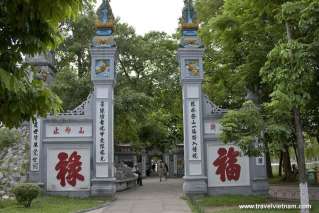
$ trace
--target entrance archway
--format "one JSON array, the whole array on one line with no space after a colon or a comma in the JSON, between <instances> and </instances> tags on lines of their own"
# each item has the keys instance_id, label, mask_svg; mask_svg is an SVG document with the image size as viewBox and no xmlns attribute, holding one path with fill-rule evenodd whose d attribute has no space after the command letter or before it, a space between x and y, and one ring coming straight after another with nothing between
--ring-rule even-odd
<instances>
[{"instance_id":1,"label":"entrance archway","mask_svg":"<svg viewBox=\"0 0 319 213\"><path fill-rule=\"evenodd\" d=\"M116 43L113 35L114 25L114 18L108 1L104 0L97 12L98 18L96 22L96 34L93 39L91 50L91 77L94 87L94 91L87 100L72 112L44 118L39 118L31 125L31 152L30 179L34 182L43 183L47 194L75 196L112 196L116 193L117 181L115 177L114 161L116 157L114 147L114 88L116 81L116 70L117 52ZM198 24L195 11L191 0L187 0L184 8L181 29L182 35L179 48L177 53L180 66L181 84L183 91L183 123L184 135L183 156L178 149L173 157L161 154L163 160L169 162L174 161L174 168L173 173L178 175L183 173L183 192L188 195L207 194L220 194L229 192L229 187L234 187L232 192L239 194L253 194L267 192L268 188L265 163L263 156L258 159L238 154L242 151L233 144L228 145L222 144L218 137L221 131L219 120L226 111L215 106L202 91L202 84L204 79L203 58L204 50L203 45L198 35ZM76 181L65 183L59 172L61 163L65 166L69 161L76 162L81 175L75 177ZM236 169L226 170L228 153L235 153ZM145 153L140 153L142 164L146 164ZM138 163L137 156L133 160L133 165ZM146 173L146 166L142 172ZM184 163L181 167L182 158ZM218 170L221 166L222 171Z\"/></svg>"},{"instance_id":2,"label":"entrance archway","mask_svg":"<svg viewBox=\"0 0 319 213\"><path fill-rule=\"evenodd\" d=\"M156 168L153 168L154 164L155 164L162 160L168 167L168 177L175 178L180 178L184 176L184 148L183 144L179 144L174 148L166 152L162 152L157 149L153 149L148 151L143 151L139 152L134 150L132 145L128 144L115 144L115 155L114 162L116 166L121 163L125 163L127 165L132 169L136 164L142 172L143 177L150 177L157 176Z\"/></svg>"}]
</instances>

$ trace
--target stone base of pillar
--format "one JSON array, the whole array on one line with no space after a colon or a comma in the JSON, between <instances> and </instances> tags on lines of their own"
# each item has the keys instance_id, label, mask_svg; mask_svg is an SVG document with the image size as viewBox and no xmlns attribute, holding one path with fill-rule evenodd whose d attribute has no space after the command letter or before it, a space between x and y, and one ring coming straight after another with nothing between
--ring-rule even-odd
<instances>
[{"instance_id":1,"label":"stone base of pillar","mask_svg":"<svg viewBox=\"0 0 319 213\"><path fill-rule=\"evenodd\" d=\"M41 176L40 172L29 172L28 175L28 181L31 182L41 182Z\"/></svg>"},{"instance_id":2,"label":"stone base of pillar","mask_svg":"<svg viewBox=\"0 0 319 213\"><path fill-rule=\"evenodd\" d=\"M269 186L267 178L256 178L252 180L252 190L254 194L263 195L268 195L269 191Z\"/></svg>"},{"instance_id":3,"label":"stone base of pillar","mask_svg":"<svg viewBox=\"0 0 319 213\"><path fill-rule=\"evenodd\" d=\"M116 192L116 179L114 178L108 178L106 179L94 179L90 182L92 183L91 190L91 196L103 196L114 197Z\"/></svg>"},{"instance_id":4,"label":"stone base of pillar","mask_svg":"<svg viewBox=\"0 0 319 213\"><path fill-rule=\"evenodd\" d=\"M184 194L191 197L194 196L206 195L207 193L207 177L205 176L184 176L183 178L184 182L183 185L183 190Z\"/></svg>"}]
</instances>

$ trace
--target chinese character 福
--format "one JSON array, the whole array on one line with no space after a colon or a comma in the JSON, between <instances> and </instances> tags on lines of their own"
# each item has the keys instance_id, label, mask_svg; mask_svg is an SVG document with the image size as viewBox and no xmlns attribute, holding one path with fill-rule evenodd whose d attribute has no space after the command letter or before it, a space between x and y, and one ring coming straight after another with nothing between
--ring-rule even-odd
<instances>
[{"instance_id":1,"label":"chinese character \u798f","mask_svg":"<svg viewBox=\"0 0 319 213\"><path fill-rule=\"evenodd\" d=\"M237 160L237 158L240 154L239 151L235 151L234 147L230 147L228 151L224 148L219 148L217 152L220 156L213 162L213 166L218 167L215 174L220 175L220 180L223 182L227 181L226 180L226 176L229 181L233 180L237 181L240 177L241 166L238 164L236 164Z\"/></svg>"}]
</instances>

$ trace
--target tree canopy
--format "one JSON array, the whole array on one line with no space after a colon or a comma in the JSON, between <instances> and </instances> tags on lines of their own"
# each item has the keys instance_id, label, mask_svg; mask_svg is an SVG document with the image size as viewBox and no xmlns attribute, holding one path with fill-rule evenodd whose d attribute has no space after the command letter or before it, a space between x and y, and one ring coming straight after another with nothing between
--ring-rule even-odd
<instances>
[{"instance_id":1,"label":"tree canopy","mask_svg":"<svg viewBox=\"0 0 319 213\"><path fill-rule=\"evenodd\" d=\"M280 142L276 149L281 150L280 144L290 143L295 133L295 128L293 122L292 107L297 104L300 108L305 130L313 136L317 137L318 115L317 93L318 85L318 54L316 50L318 43L318 28L317 23L318 15L315 11L318 7L317 1L277 1L273 2L265 1L254 1L250 0L238 1L198 0L197 7L202 23L201 35L207 47L205 65L207 76L205 87L211 99L219 105L232 109L245 108L247 94L252 94L254 103L260 108L261 118L265 124L264 129L268 139L272 141ZM288 42L286 24L290 25L293 39ZM232 115L236 117L236 113L232 112L225 118L230 121L228 116ZM209 14L210 9L217 12ZM255 133L251 138L258 137Z\"/></svg>"},{"instance_id":2,"label":"tree canopy","mask_svg":"<svg viewBox=\"0 0 319 213\"><path fill-rule=\"evenodd\" d=\"M162 32L149 32L143 36L137 35L132 27L126 24L116 20L114 36L117 44L118 52L117 77L117 83L115 89L115 143L128 143L133 144L136 149L144 148L149 149L156 147L163 150L176 143L181 143L182 139L182 113L181 90L179 83L179 78L178 65L176 59L177 39ZM65 39L57 49L57 58L58 62L56 79L52 86L52 90L63 100L63 110L71 110L84 101L87 96L92 89L90 78L90 60L89 49L94 32L94 25L95 17L92 9L86 9L86 12L82 12L78 19L67 22L62 30ZM82 32L86 32L84 37Z\"/></svg>"},{"instance_id":3,"label":"tree canopy","mask_svg":"<svg viewBox=\"0 0 319 213\"><path fill-rule=\"evenodd\" d=\"M15 1L5 0L0 2L0 84L0 121L8 127L17 126L23 121L28 120L37 114L43 116L50 112L55 112L59 110L61 103L59 98L46 87L43 84L39 79L30 79L30 66L22 62L26 56L33 56L39 53L45 52L55 47L61 38L59 27L62 21L75 17L80 10L82 3L78 0L72 0L68 1L60 0L42 0L44 1L31 0L27 1L21 0Z\"/></svg>"},{"instance_id":4,"label":"tree canopy","mask_svg":"<svg viewBox=\"0 0 319 213\"><path fill-rule=\"evenodd\" d=\"M317 99L319 86L318 81L318 36L319 4L318 0L276 1L232 0L219 1L215 0L198 0L197 5L203 26L201 35L208 49L205 64L208 76L206 87L209 95L217 104L233 109L221 121L224 128L221 138L226 142L235 142L248 154L254 154L256 138L264 142L264 146L267 150L269 143L275 150L286 153L286 164L285 173L289 177L291 170L288 147L295 147L299 172L299 180L301 184L306 184L304 148L305 148L305 134L318 138L316 127L318 127L318 103ZM204 6L214 7L211 14L207 12L211 9Z\"/></svg>"}]
</instances>

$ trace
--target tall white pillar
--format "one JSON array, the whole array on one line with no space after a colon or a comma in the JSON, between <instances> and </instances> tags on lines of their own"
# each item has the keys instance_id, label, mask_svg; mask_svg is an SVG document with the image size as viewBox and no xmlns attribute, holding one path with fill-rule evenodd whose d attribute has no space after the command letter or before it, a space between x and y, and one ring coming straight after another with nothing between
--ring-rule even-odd
<instances>
[{"instance_id":1,"label":"tall white pillar","mask_svg":"<svg viewBox=\"0 0 319 213\"><path fill-rule=\"evenodd\" d=\"M207 190L207 177L205 174L205 170L203 134L202 101L202 99L203 64L202 59L204 49L200 48L180 48L178 52L182 75L183 101L183 112L184 134L184 158L185 172L183 189L185 194L206 194Z\"/></svg>"},{"instance_id":2,"label":"tall white pillar","mask_svg":"<svg viewBox=\"0 0 319 213\"><path fill-rule=\"evenodd\" d=\"M93 39L93 43L91 49L91 78L94 85L93 112L93 126L95 130L93 132L94 136L93 147L93 174L91 191L92 195L114 195L116 191L114 168L114 138L113 134L114 118L114 91L116 72L115 73L116 56L117 50L113 35L113 30L114 18L108 0L104 0L97 12L98 19L96 22L96 35Z\"/></svg>"},{"instance_id":3,"label":"tall white pillar","mask_svg":"<svg viewBox=\"0 0 319 213\"><path fill-rule=\"evenodd\" d=\"M183 16L181 29L182 31L182 36L179 49L178 50L178 55L181 73L181 81L183 93L183 112L184 134L184 150L185 172L183 188L184 193L188 195L201 194L207 194L207 177L205 174L205 165L203 147L204 149L203 138L203 134L202 101L202 83L204 78L203 61L203 57L204 49L201 41L197 35L198 25L196 18L196 13L192 1L185 1L185 5L183 11Z\"/></svg>"}]
</instances>

